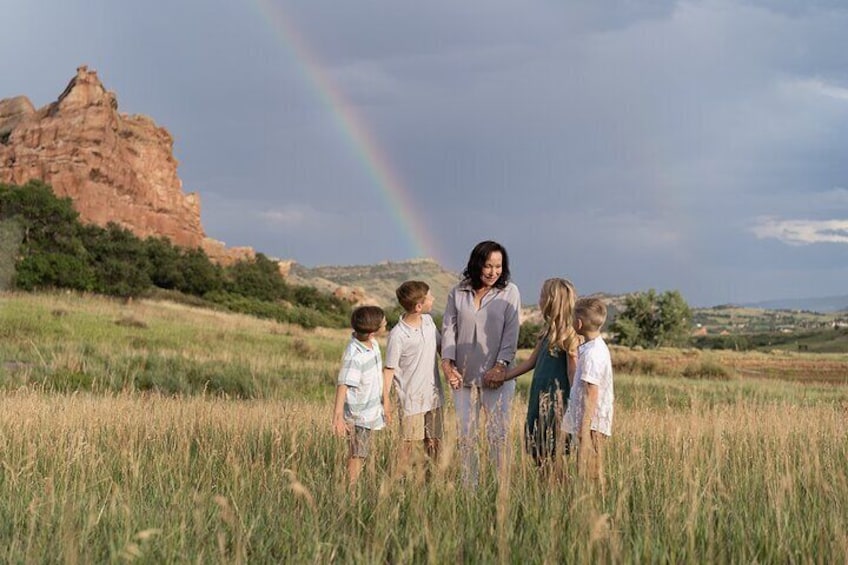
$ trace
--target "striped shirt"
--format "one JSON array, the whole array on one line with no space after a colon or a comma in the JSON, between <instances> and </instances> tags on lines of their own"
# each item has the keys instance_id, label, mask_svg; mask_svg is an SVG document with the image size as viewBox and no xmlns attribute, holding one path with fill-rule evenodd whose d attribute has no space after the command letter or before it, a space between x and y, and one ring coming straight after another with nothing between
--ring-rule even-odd
<instances>
[{"instance_id":1,"label":"striped shirt","mask_svg":"<svg viewBox=\"0 0 848 565\"><path fill-rule=\"evenodd\" d=\"M338 376L337 385L347 385L347 391L344 407L344 414L345 420L359 427L376 430L384 427L384 416L382 402L382 391L383 383L381 353L380 348L376 340L371 340L370 349L356 338L352 337L345 350L342 360L342 366Z\"/></svg>"}]
</instances>

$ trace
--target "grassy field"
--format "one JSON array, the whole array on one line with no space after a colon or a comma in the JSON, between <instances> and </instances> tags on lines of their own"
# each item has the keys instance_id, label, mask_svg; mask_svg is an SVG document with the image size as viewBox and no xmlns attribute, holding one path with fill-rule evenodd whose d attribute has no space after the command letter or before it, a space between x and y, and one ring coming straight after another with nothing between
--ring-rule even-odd
<instances>
[{"instance_id":1,"label":"grassy field","mask_svg":"<svg viewBox=\"0 0 848 565\"><path fill-rule=\"evenodd\" d=\"M614 436L609 446L608 487L604 496L574 478L556 483L541 477L519 448L527 378L522 379L513 413L510 465L498 480L489 472L473 492L459 482L452 427L448 425L445 455L428 482L421 467L403 475L395 467L398 439L394 428L381 432L357 490L344 488L344 448L329 427L334 376L346 337L344 331L305 330L250 318L155 302L124 303L83 296L2 294L0 298L0 556L2 562L378 562L846 562L848 558L848 432L846 428L848 357L785 353L720 356L694 351L635 352L615 349L617 403ZM798 371L745 373L744 368L800 364L807 368Z\"/></svg>"}]
</instances>

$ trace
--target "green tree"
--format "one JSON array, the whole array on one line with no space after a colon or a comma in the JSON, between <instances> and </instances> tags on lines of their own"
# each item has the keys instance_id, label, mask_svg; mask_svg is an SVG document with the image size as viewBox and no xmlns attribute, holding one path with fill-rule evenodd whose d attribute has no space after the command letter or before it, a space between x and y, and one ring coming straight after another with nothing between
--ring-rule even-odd
<instances>
[{"instance_id":1,"label":"green tree","mask_svg":"<svg viewBox=\"0 0 848 565\"><path fill-rule=\"evenodd\" d=\"M658 346L680 346L685 344L690 340L692 324L692 313L690 307L679 292L675 290L665 292L658 297L657 304L659 323Z\"/></svg>"},{"instance_id":2,"label":"green tree","mask_svg":"<svg viewBox=\"0 0 848 565\"><path fill-rule=\"evenodd\" d=\"M223 283L223 269L218 265L212 262L201 248L188 249L175 246L165 237L149 237L144 242L147 258L150 264L149 276L153 285L160 288L179 291L183 293L201 297L210 292L221 290Z\"/></svg>"},{"instance_id":3,"label":"green tree","mask_svg":"<svg viewBox=\"0 0 848 565\"><path fill-rule=\"evenodd\" d=\"M80 237L81 224L69 198L57 198L49 186L40 181L31 181L21 186L0 184L0 220L14 220L20 228L22 234L18 251L14 277L14 285L25 290L31 290L54 287L88 291L95 287L95 277L87 260L87 251Z\"/></svg>"},{"instance_id":4,"label":"green tree","mask_svg":"<svg viewBox=\"0 0 848 565\"><path fill-rule=\"evenodd\" d=\"M688 341L691 322L691 309L678 291L667 291L658 295L653 288L647 292L630 295L625 300L625 307L612 324L611 329L618 343L628 346L656 347L682 345Z\"/></svg>"},{"instance_id":5,"label":"green tree","mask_svg":"<svg viewBox=\"0 0 848 565\"><path fill-rule=\"evenodd\" d=\"M83 242L88 253L90 265L96 276L97 284L95 289L98 293L124 297L136 297L152 286L149 274L152 269L142 241L134 234L127 229L110 222L105 229L95 225L85 225L81 230Z\"/></svg>"},{"instance_id":6,"label":"green tree","mask_svg":"<svg viewBox=\"0 0 848 565\"><path fill-rule=\"evenodd\" d=\"M182 254L179 248L175 247L166 237L148 237L144 242L144 250L150 266L149 276L153 285L159 288L171 290L179 289L185 285L185 277L181 266Z\"/></svg>"},{"instance_id":7,"label":"green tree","mask_svg":"<svg viewBox=\"0 0 848 565\"><path fill-rule=\"evenodd\" d=\"M224 284L224 271L220 265L213 263L201 248L182 250L179 261L179 269L184 279L182 283L176 286L177 290L187 294L202 296L210 292L221 290Z\"/></svg>"},{"instance_id":8,"label":"green tree","mask_svg":"<svg viewBox=\"0 0 848 565\"><path fill-rule=\"evenodd\" d=\"M542 328L541 324L529 322L525 322L520 325L518 341L518 347L524 349L531 349L535 347L538 340L539 334Z\"/></svg>"},{"instance_id":9,"label":"green tree","mask_svg":"<svg viewBox=\"0 0 848 565\"><path fill-rule=\"evenodd\" d=\"M64 288L82 291L92 291L96 284L96 277L84 258L62 253L54 253L47 252L24 256L17 265L14 283L17 288L29 291L51 288Z\"/></svg>"},{"instance_id":10,"label":"green tree","mask_svg":"<svg viewBox=\"0 0 848 565\"><path fill-rule=\"evenodd\" d=\"M226 270L228 282L226 290L232 293L267 301L286 299L290 296L288 286L279 271L278 263L269 259L259 252L253 260L243 260L237 262Z\"/></svg>"},{"instance_id":11,"label":"green tree","mask_svg":"<svg viewBox=\"0 0 848 565\"><path fill-rule=\"evenodd\" d=\"M0 215L3 219L18 218L23 228L22 250L24 255L40 252L65 253L77 256L85 252L78 236L80 224L78 219L79 215L73 207L71 198L57 198L50 186L40 181L34 180L20 186L0 184Z\"/></svg>"}]
</instances>

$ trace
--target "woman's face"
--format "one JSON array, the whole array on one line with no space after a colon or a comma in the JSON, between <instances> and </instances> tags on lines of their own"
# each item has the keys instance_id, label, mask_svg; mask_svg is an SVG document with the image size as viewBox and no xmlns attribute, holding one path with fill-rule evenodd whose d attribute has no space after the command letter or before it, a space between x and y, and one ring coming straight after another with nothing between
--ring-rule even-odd
<instances>
[{"instance_id":1,"label":"woman's face","mask_svg":"<svg viewBox=\"0 0 848 565\"><path fill-rule=\"evenodd\" d=\"M497 282L501 275L503 269L501 252L497 251L493 251L488 257L482 268L481 275L481 281L485 287L492 287Z\"/></svg>"}]
</instances>

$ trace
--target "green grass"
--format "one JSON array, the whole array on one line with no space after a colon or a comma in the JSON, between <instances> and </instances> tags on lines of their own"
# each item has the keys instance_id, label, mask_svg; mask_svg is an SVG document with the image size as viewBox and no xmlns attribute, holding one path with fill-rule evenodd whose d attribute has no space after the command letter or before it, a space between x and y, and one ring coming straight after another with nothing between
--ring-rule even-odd
<instances>
[{"instance_id":1,"label":"green grass","mask_svg":"<svg viewBox=\"0 0 848 565\"><path fill-rule=\"evenodd\" d=\"M611 562L846 562L848 558L848 430L845 425L848 386L735 376L729 380L624 372L616 374L616 416L607 456L606 493L573 475L574 460L564 460L569 480L553 481L540 475L522 451L520 433L529 376L522 377L512 415L509 464L498 478L489 467L474 490L459 481L453 410L449 401L444 456L428 482L422 465L403 475L397 468L398 433L394 426L378 433L358 487L345 487L344 442L330 433L333 380L347 334L338 330L312 330L166 303L140 301L129 304L73 294L39 295L3 294L0 301L0 562L172 562L297 563L475 562L496 563Z\"/></svg>"},{"instance_id":2,"label":"green grass","mask_svg":"<svg viewBox=\"0 0 848 565\"><path fill-rule=\"evenodd\" d=\"M115 392L132 390L153 391L170 394L217 394L240 398L322 398L333 393L326 389L334 383L335 371L331 364L340 358L343 345L321 335L341 335L345 332L325 330L306 331L298 327L171 303L143 301L127 304L121 301L68 294L36 295L10 294L0 300L0 355L6 361L0 371L0 387L11 389L26 385L46 390Z\"/></svg>"}]
</instances>

